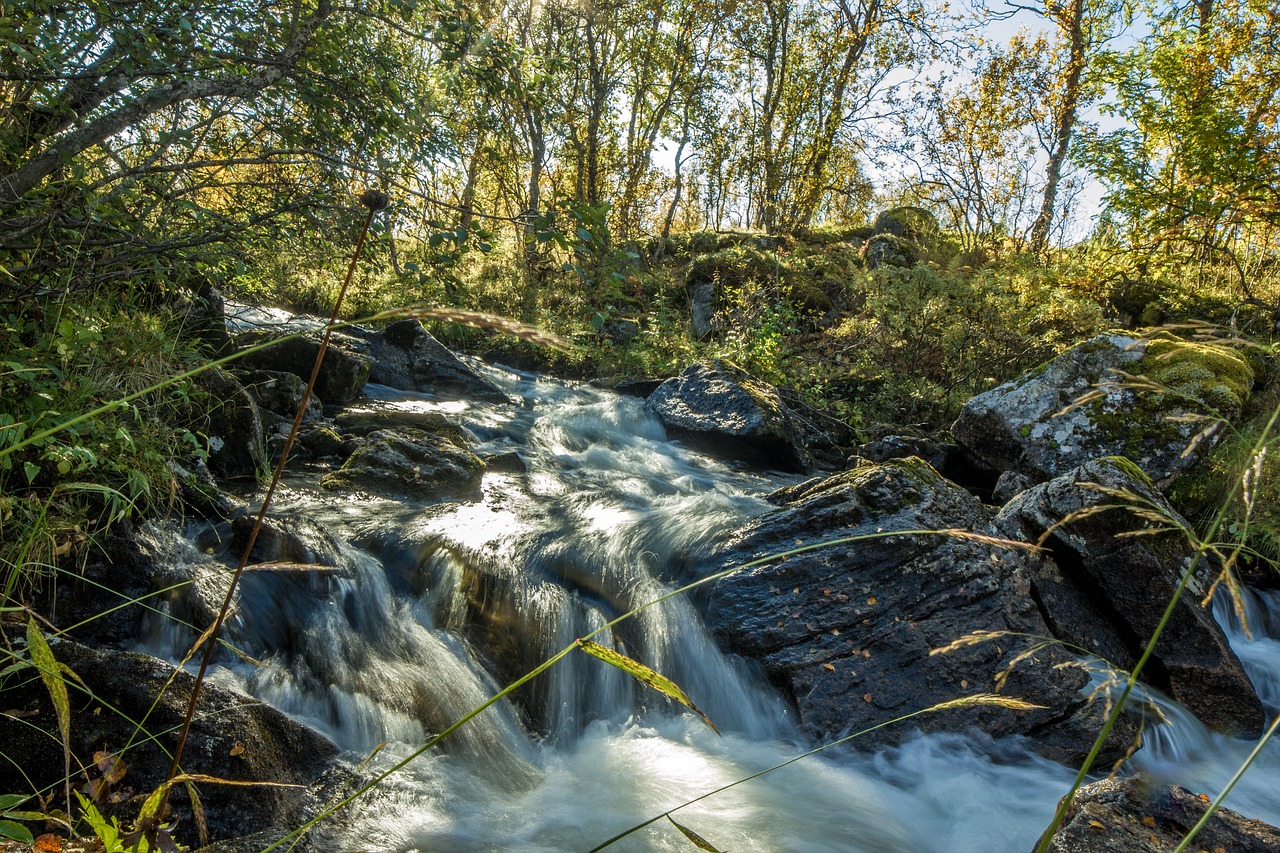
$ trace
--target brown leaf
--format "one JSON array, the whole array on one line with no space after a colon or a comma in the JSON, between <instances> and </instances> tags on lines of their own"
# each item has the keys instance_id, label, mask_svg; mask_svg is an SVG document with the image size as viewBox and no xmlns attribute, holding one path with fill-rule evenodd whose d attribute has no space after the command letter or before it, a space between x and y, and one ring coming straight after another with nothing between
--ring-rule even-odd
<instances>
[{"instance_id":1,"label":"brown leaf","mask_svg":"<svg viewBox=\"0 0 1280 853\"><path fill-rule=\"evenodd\" d=\"M237 743L229 750L229 755L232 757L237 757L243 755L245 751L245 747L241 743Z\"/></svg>"},{"instance_id":2,"label":"brown leaf","mask_svg":"<svg viewBox=\"0 0 1280 853\"><path fill-rule=\"evenodd\" d=\"M825 669L832 672L837 671L834 665L830 663L825 663L821 665Z\"/></svg>"}]
</instances>

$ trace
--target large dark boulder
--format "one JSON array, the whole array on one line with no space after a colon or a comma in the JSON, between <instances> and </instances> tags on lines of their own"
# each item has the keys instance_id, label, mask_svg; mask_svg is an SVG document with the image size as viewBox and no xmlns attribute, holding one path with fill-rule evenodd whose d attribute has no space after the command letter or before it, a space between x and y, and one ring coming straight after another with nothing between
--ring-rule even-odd
<instances>
[{"instance_id":1,"label":"large dark boulder","mask_svg":"<svg viewBox=\"0 0 1280 853\"><path fill-rule=\"evenodd\" d=\"M1194 437L1212 423L1193 420L1198 415L1229 419L1239 414L1254 379L1249 364L1234 351L1222 346L1187 342L1166 337L1149 340L1121 334L1107 334L1074 347L1037 370L975 397L966 403L951 430L957 442L978 459L999 471L1014 470L1041 481L1064 473L1092 459L1123 454L1164 487L1192 464L1213 444L1214 431L1205 432L1188 453Z\"/></svg>"},{"instance_id":2,"label":"large dark boulder","mask_svg":"<svg viewBox=\"0 0 1280 853\"><path fill-rule=\"evenodd\" d=\"M1196 553L1184 535L1159 529L1186 524L1153 486L1150 480L1128 460L1113 457L1092 461L1067 474L1017 494L1000 512L995 523L1006 537L1044 543L1046 550L1030 560L1032 589L1053 635L1126 669L1135 665ZM1142 675L1144 681L1168 693L1213 729L1255 738L1260 732L1265 718L1263 707L1222 631L1202 602L1213 578L1203 561L1190 579Z\"/></svg>"},{"instance_id":3,"label":"large dark boulder","mask_svg":"<svg viewBox=\"0 0 1280 853\"><path fill-rule=\"evenodd\" d=\"M190 402L185 425L192 431L204 435L208 443L207 467L216 477L225 478L255 476L264 465L264 436L262 420L256 403L239 380L230 373L219 368L213 368L198 375L193 381L203 396Z\"/></svg>"},{"instance_id":4,"label":"large dark boulder","mask_svg":"<svg viewBox=\"0 0 1280 853\"><path fill-rule=\"evenodd\" d=\"M249 331L236 336L235 344L241 350L274 341L270 346L247 353L236 363L240 367L246 369L284 371L306 380L310 378L322 338L317 332L295 337L264 331ZM362 342L341 334L332 334L313 392L326 403L341 405L357 399L369 378L371 361L369 357L361 352Z\"/></svg>"},{"instance_id":5,"label":"large dark boulder","mask_svg":"<svg viewBox=\"0 0 1280 853\"><path fill-rule=\"evenodd\" d=\"M369 331L353 327L352 333L367 343L367 353L372 359L369 381L399 389L429 393L445 400L470 400L488 402L505 402L509 399L504 392L465 363L424 329L419 321L410 319L396 322L379 331Z\"/></svg>"},{"instance_id":6,"label":"large dark boulder","mask_svg":"<svg viewBox=\"0 0 1280 853\"><path fill-rule=\"evenodd\" d=\"M480 458L443 437L420 430L404 428L396 430L378 430L362 438L360 446L350 455L340 469L323 477L319 483L325 489L361 492L386 497L425 501L461 499L474 500L480 498L480 486L485 466Z\"/></svg>"},{"instance_id":7,"label":"large dark boulder","mask_svg":"<svg viewBox=\"0 0 1280 853\"><path fill-rule=\"evenodd\" d=\"M215 841L275 827L289 830L301 824L313 803L305 787L319 779L337 750L329 741L270 707L210 683L204 684L182 763L183 770L229 780L280 783L303 787L197 785L211 840ZM64 639L52 644L54 655L79 677L65 680L70 691L72 768L94 768L96 751L120 754L128 768L99 807L125 821L135 819L141 800L166 779L172 750L195 679L165 662L146 655L103 648L94 649ZM41 680L11 679L0 699L12 713L0 716L0 740L10 761L0 762L0 790L14 792L40 788L59 789L64 767L53 708ZM179 784L171 795L178 841L198 847L197 826L185 788ZM20 630L6 629L7 641L23 647L26 639ZM85 785L78 773L73 788Z\"/></svg>"},{"instance_id":8,"label":"large dark boulder","mask_svg":"<svg viewBox=\"0 0 1280 853\"><path fill-rule=\"evenodd\" d=\"M1068 809L1063 823L1049 841L1047 853L1165 853L1174 849L1203 816L1209 804L1209 799L1179 786L1155 786L1142 777L1127 777L1102 780L1081 788ZM1280 849L1280 829L1223 808L1216 811L1194 838L1190 850L1238 853L1273 853Z\"/></svg>"},{"instance_id":9,"label":"large dark boulder","mask_svg":"<svg viewBox=\"0 0 1280 853\"><path fill-rule=\"evenodd\" d=\"M662 424L671 438L682 440L692 447L718 457L783 471L804 471L810 460L793 423L793 417L775 388L727 361L711 360L694 364L677 377L665 381L649 395L645 405Z\"/></svg>"},{"instance_id":10,"label":"large dark boulder","mask_svg":"<svg viewBox=\"0 0 1280 853\"><path fill-rule=\"evenodd\" d=\"M709 626L726 650L760 662L771 679L795 702L803 729L816 738L829 739L970 694L998 691L1044 707L1026 712L982 705L930 714L868 734L862 745L899 741L915 726L928 731L952 731L974 726L994 736L1027 735L1042 754L1074 764L1086 754L1101 725L1104 709L1080 693L1089 677L1060 646L1035 639L1049 633L1031 598L1025 554L982 539L916 531L962 530L990 536L995 533L984 505L917 458L862 467L802 486L788 494L786 504L743 527L701 567L706 574L795 548L852 537L866 538L810 551L740 572L714 584L702 600ZM1133 731L1124 720L1105 750L1112 758L1122 753ZM965 643L979 632L996 632L987 642Z\"/></svg>"}]
</instances>

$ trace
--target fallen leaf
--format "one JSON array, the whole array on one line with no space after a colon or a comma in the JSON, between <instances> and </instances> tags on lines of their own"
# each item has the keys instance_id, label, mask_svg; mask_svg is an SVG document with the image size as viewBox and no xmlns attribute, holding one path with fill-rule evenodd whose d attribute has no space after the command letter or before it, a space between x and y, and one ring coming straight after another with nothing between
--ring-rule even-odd
<instances>
[{"instance_id":1,"label":"fallen leaf","mask_svg":"<svg viewBox=\"0 0 1280 853\"><path fill-rule=\"evenodd\" d=\"M1152 828L1156 827L1156 821L1154 817L1150 816L1145 816L1147 817L1143 817L1141 822L1146 826Z\"/></svg>"},{"instance_id":2,"label":"fallen leaf","mask_svg":"<svg viewBox=\"0 0 1280 853\"><path fill-rule=\"evenodd\" d=\"M229 754L230 756L235 757L241 756L245 751L244 745L237 743L230 749Z\"/></svg>"},{"instance_id":3,"label":"fallen leaf","mask_svg":"<svg viewBox=\"0 0 1280 853\"><path fill-rule=\"evenodd\" d=\"M42 834L36 838L33 847L34 853L60 853L62 849L62 840L59 836L52 834Z\"/></svg>"},{"instance_id":4,"label":"fallen leaf","mask_svg":"<svg viewBox=\"0 0 1280 853\"><path fill-rule=\"evenodd\" d=\"M1098 821L1094 820L1090 820L1088 825L1092 828L1099 829L1104 829L1106 828L1104 824Z\"/></svg>"},{"instance_id":5,"label":"fallen leaf","mask_svg":"<svg viewBox=\"0 0 1280 853\"><path fill-rule=\"evenodd\" d=\"M825 669L832 672L837 671L834 665L830 663L825 663L821 665Z\"/></svg>"},{"instance_id":6,"label":"fallen leaf","mask_svg":"<svg viewBox=\"0 0 1280 853\"><path fill-rule=\"evenodd\" d=\"M968 684L967 679L962 679L959 685L963 688L967 688Z\"/></svg>"},{"instance_id":7,"label":"fallen leaf","mask_svg":"<svg viewBox=\"0 0 1280 853\"><path fill-rule=\"evenodd\" d=\"M864 702L870 703L872 700L872 693L864 693L863 698Z\"/></svg>"},{"instance_id":8,"label":"fallen leaf","mask_svg":"<svg viewBox=\"0 0 1280 853\"><path fill-rule=\"evenodd\" d=\"M872 596L867 599L867 604L872 606L876 604L877 600L876 596Z\"/></svg>"}]
</instances>

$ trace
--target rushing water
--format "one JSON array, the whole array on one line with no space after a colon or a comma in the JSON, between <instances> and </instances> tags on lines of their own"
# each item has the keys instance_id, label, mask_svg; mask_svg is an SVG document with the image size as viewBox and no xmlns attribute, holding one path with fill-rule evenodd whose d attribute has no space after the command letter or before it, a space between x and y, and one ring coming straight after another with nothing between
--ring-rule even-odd
<instances>
[{"instance_id":1,"label":"rushing water","mask_svg":"<svg viewBox=\"0 0 1280 853\"><path fill-rule=\"evenodd\" d=\"M367 405L389 409L445 411L473 434L486 454L518 449L528 468L525 474L487 473L481 503L424 506L324 494L305 473L290 480L273 513L276 518L309 518L312 559L333 566L323 573L246 573L227 640L267 666L227 662L216 677L323 731L357 763L376 750L370 769L387 768L523 672L621 613L668 592L682 561L769 506L758 497L788 480L735 471L669 443L638 400L495 371L516 405L471 408L370 385ZM636 824L794 757L807 749L785 704L746 665L720 655L688 602L676 596L598 637L676 680L723 731L721 736L620 672L575 652L509 702L500 702L354 805L333 831L337 849L462 851L585 851ZM939 851L1030 851L1074 773L1010 745L950 735L921 737L879 753L824 752L680 809L676 818L724 850L745 851ZM1162 778L1215 794L1252 745L1207 733L1181 709L1164 701L1166 723L1133 762ZM1250 597L1250 638L1225 610L1220 615L1263 697L1274 712L1280 693L1280 598ZM165 540L176 572L196 576L208 599L216 599L217 567L230 558L225 526L189 529L188 538ZM1270 747L1228 804L1247 813L1280 824L1278 750ZM618 842L613 850L693 850L693 846L665 819ZM191 640L171 623L156 622L149 648L170 656ZM194 605L173 601L175 615Z\"/></svg>"}]
</instances>

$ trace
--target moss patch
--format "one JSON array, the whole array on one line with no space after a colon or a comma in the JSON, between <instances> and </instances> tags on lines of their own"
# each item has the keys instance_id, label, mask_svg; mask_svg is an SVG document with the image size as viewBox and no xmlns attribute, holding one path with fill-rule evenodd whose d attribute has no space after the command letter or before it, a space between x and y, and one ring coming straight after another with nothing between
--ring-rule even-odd
<instances>
[{"instance_id":1,"label":"moss patch","mask_svg":"<svg viewBox=\"0 0 1280 853\"><path fill-rule=\"evenodd\" d=\"M1211 344L1190 342L1169 338L1159 338L1148 343L1143 358L1136 362L1132 372L1143 375L1190 408L1228 419L1238 416L1244 408L1254 381L1254 373L1248 362L1233 349Z\"/></svg>"}]
</instances>

